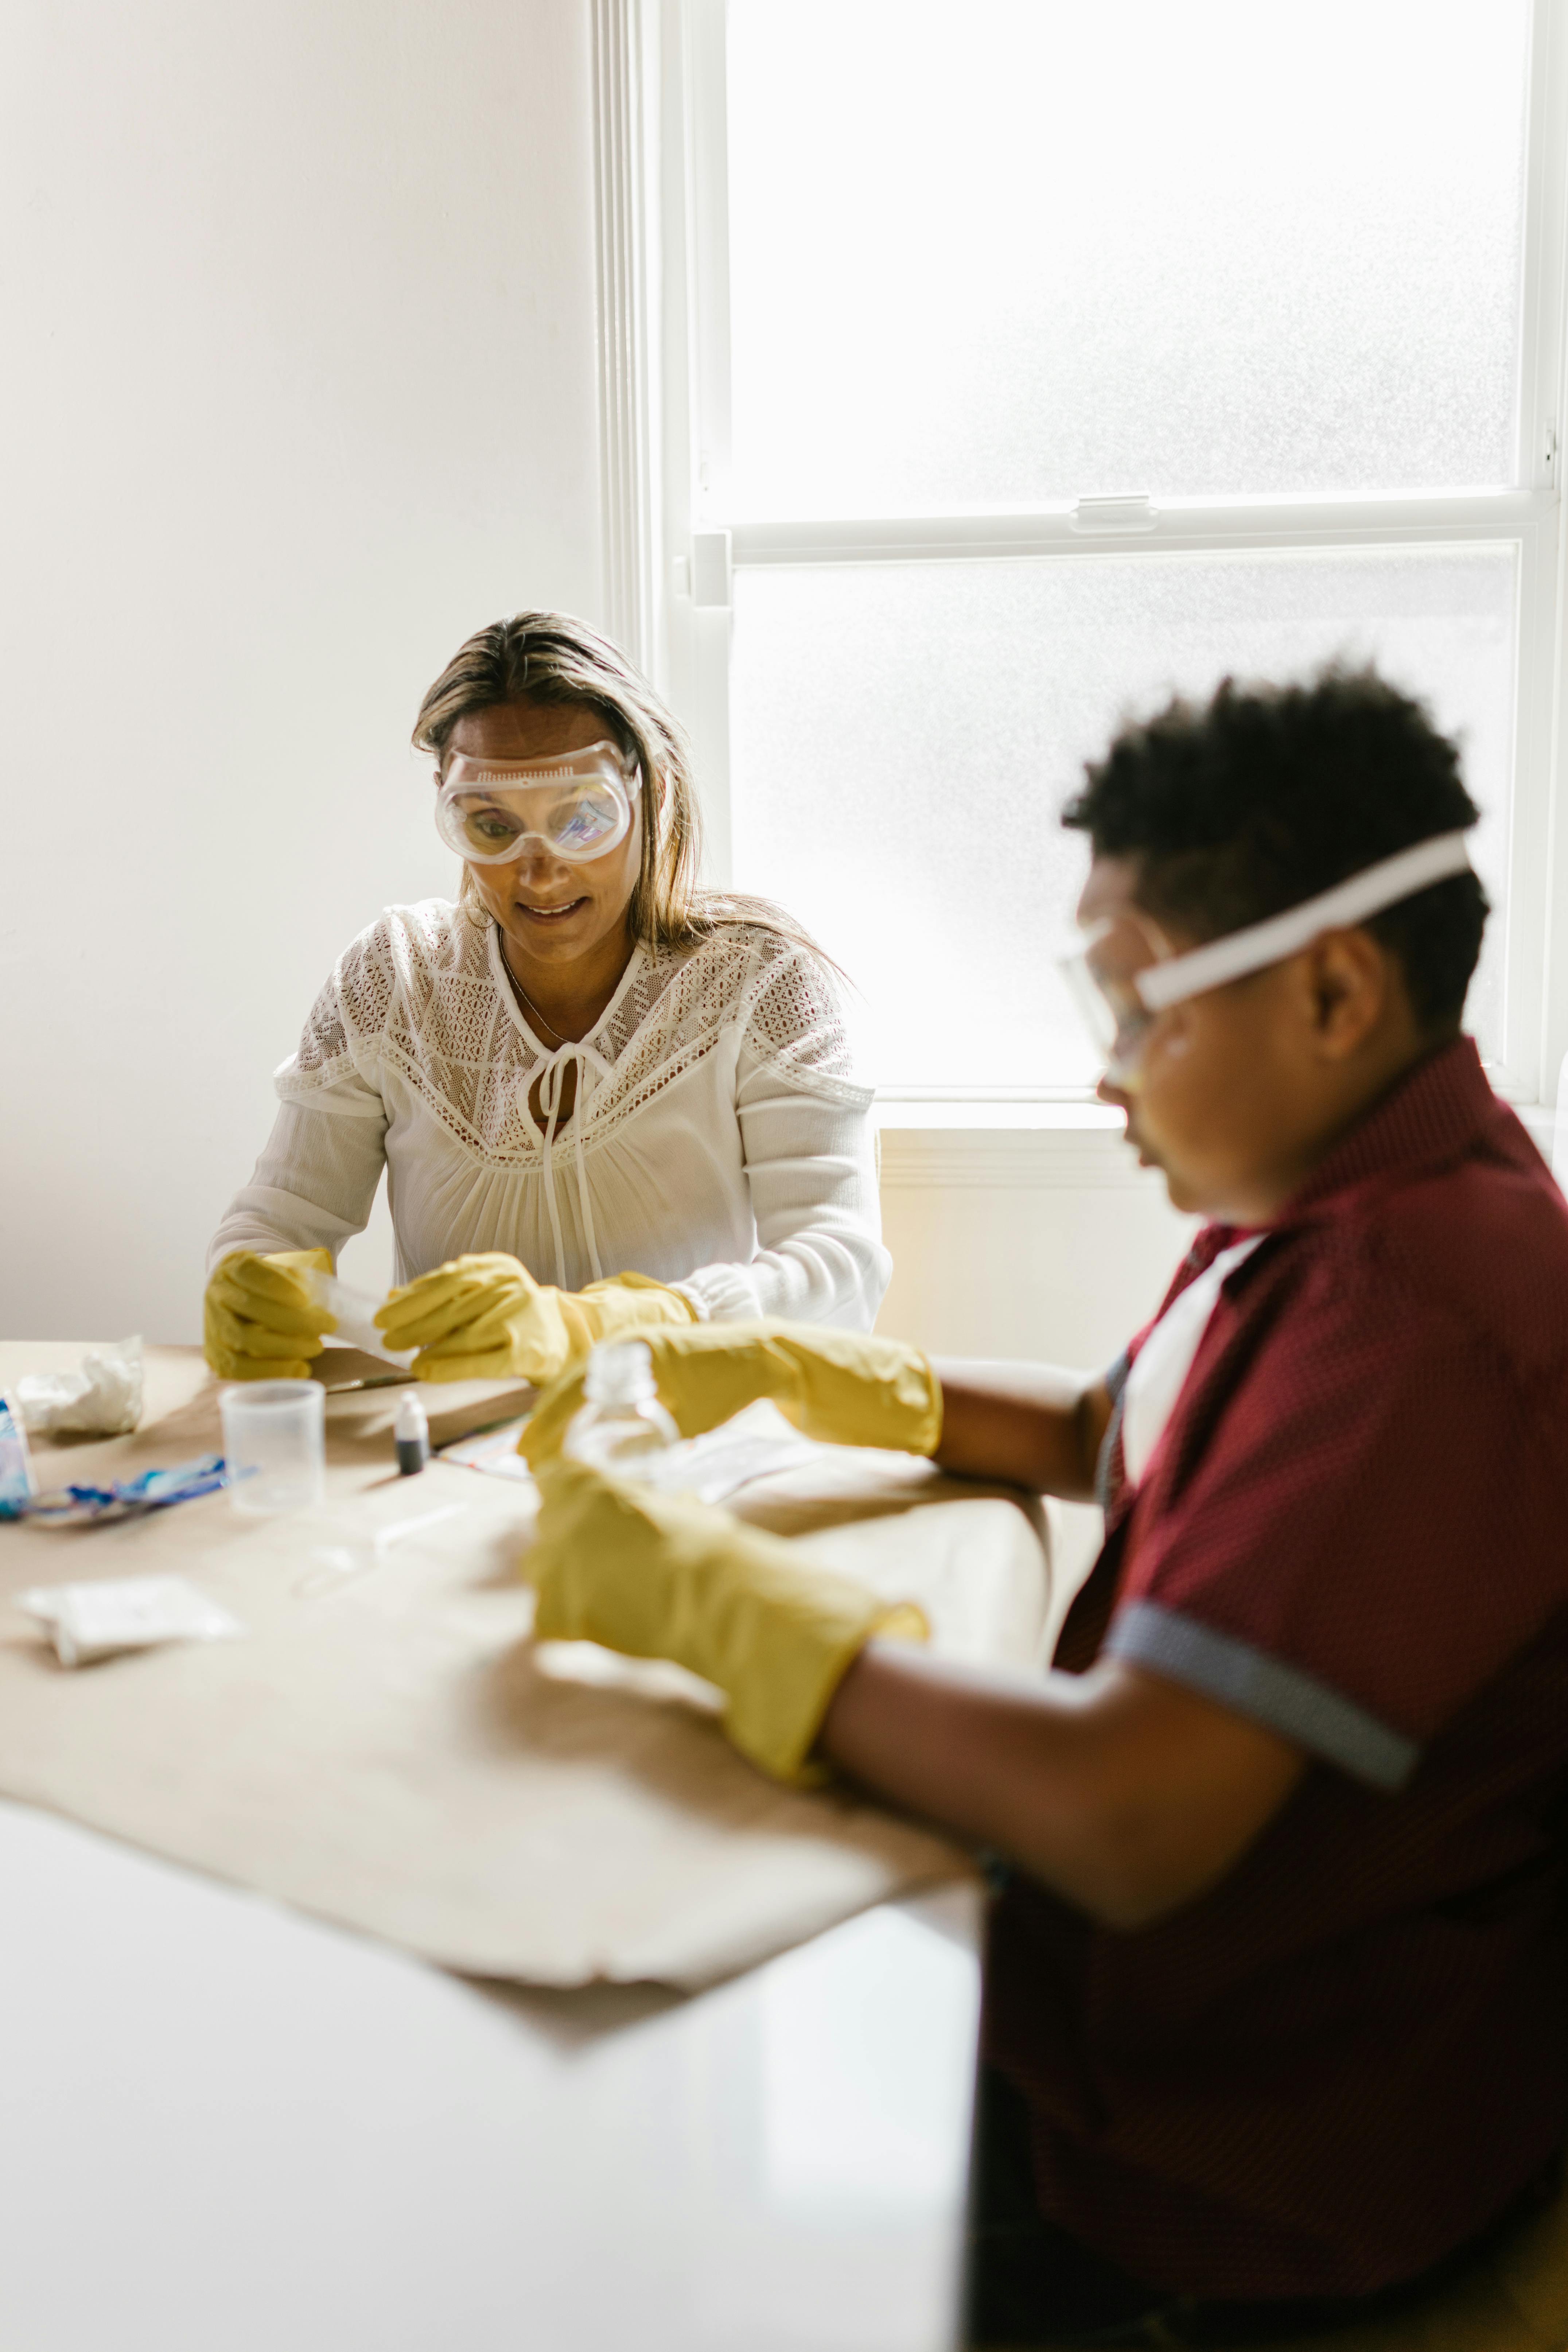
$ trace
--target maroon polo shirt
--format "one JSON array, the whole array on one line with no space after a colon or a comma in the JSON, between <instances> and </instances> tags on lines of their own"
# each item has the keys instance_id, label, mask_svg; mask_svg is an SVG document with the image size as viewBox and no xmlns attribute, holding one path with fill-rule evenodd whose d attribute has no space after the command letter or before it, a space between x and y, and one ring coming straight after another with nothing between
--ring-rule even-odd
<instances>
[{"instance_id":1,"label":"maroon polo shirt","mask_svg":"<svg viewBox=\"0 0 1568 2352\"><path fill-rule=\"evenodd\" d=\"M1309 1755L1298 1789L1221 1885L1161 1923L1134 1933L1108 1931L1020 1875L994 1908L987 1962L985 2052L1030 2101L1042 2210L1151 2283L1206 2298L1357 2294L1419 2272L1486 2224L1563 2142L1568 2121L1568 1945L1564 1934L1564 1800L1568 1793L1568 1207L1519 1122L1494 1097L1468 1039L1429 1059L1358 1125L1226 1284L1178 1402L1136 1493L1125 1492L1112 1424L1106 1545L1063 1630L1055 1664L1077 1672L1104 1654L1127 1658L1278 1730ZM1171 1297L1237 1234L1211 1227L1180 1269Z\"/></svg>"}]
</instances>

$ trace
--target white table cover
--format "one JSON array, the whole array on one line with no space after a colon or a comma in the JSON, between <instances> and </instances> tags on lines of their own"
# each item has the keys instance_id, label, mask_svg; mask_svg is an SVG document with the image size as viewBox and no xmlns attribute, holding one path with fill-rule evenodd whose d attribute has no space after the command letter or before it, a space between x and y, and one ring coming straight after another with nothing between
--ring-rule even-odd
<instances>
[{"instance_id":1,"label":"white table cover","mask_svg":"<svg viewBox=\"0 0 1568 2352\"><path fill-rule=\"evenodd\" d=\"M620 1661L589 1645L532 1645L531 1594L515 1573L533 1511L528 1488L438 1462L416 1481L396 1478L390 1433L395 1391L329 1396L329 1497L323 1511L273 1520L242 1518L222 1494L136 1521L73 1532L0 1526L0 1792L57 1811L136 1844L467 1971L555 1986L653 1979L692 1988L758 1961L892 1894L970 1874L959 1848L841 1790L807 1793L778 1788L729 1748L703 1687L672 1667ZM754 1485L731 1506L892 1595L920 1600L948 1654L1033 1663L1047 1617L1048 1552L1044 1515L1013 1496L962 1486L908 1458L825 1448L807 1467ZM12 1601L26 1587L58 1580L157 1572L184 1574L245 1621L245 1640L161 1649L68 1672ZM38 1449L42 1480L122 1475L219 1447L216 1391L195 1350L150 1350L144 1425L134 1437ZM460 1514L396 1544L366 1573L323 1581L310 1557L449 1503ZM0 1382L79 1350L0 1345Z\"/></svg>"}]
</instances>

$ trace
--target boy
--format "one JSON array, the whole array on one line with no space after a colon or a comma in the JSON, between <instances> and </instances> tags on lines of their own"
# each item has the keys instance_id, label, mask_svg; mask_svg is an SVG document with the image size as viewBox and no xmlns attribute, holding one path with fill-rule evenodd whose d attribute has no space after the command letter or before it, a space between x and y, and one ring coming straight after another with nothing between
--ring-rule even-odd
<instances>
[{"instance_id":1,"label":"boy","mask_svg":"<svg viewBox=\"0 0 1568 2352\"><path fill-rule=\"evenodd\" d=\"M1103 1091L1179 1206L1208 1220L1156 1320L1104 1379L1032 1370L985 1379L887 1341L757 1325L650 1335L660 1392L689 1432L772 1393L813 1433L932 1453L946 1467L1106 1503L1108 1537L1043 1678L1005 1681L931 1661L854 1586L796 1568L788 1547L694 1507L618 1489L568 1463L542 1470L538 1631L679 1656L726 1689L731 1736L769 1769L799 1770L810 1752L1006 1858L988 1943L968 2331L971 2343L1226 2342L1376 2311L1439 2276L1548 2186L1568 2117L1568 2030L1560 1839L1568 1746L1568 1208L1458 1026L1487 909L1462 842L1475 818L1451 744L1376 677L1329 673L1305 687L1218 695L1121 734L1065 815L1094 851L1079 912L1110 1045ZM570 1380L546 1398L524 1444L544 1465L576 1397Z\"/></svg>"}]
</instances>

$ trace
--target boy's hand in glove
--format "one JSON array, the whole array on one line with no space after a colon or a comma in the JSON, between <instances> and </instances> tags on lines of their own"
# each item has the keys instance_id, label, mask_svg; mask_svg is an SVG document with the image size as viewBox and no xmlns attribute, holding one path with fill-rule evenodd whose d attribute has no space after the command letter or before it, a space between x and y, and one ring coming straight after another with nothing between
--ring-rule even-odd
<instances>
[{"instance_id":1,"label":"boy's hand in glove","mask_svg":"<svg viewBox=\"0 0 1568 2352\"><path fill-rule=\"evenodd\" d=\"M873 1633L923 1640L929 1632L923 1612L911 1603L889 1604L850 1579L810 1563L790 1544L687 1496L660 1494L606 1477L564 1458L546 1465L538 1476L542 1509L522 1570L537 1591L536 1639L588 1640L632 1655L671 1659L719 1686L727 1699L723 1726L736 1747L762 1769L782 1780L807 1782L823 1775L805 1761L840 1680Z\"/></svg>"},{"instance_id":2,"label":"boy's hand in glove","mask_svg":"<svg viewBox=\"0 0 1568 2352\"><path fill-rule=\"evenodd\" d=\"M931 1454L940 1441L942 1416L941 1387L923 1354L900 1341L822 1327L778 1322L732 1322L645 1332L659 1397L688 1438L714 1428L758 1398L769 1398L806 1436L833 1442ZM582 1375L574 1369L543 1395L523 1431L519 1448L534 1469L558 1454L564 1430L582 1401Z\"/></svg>"}]
</instances>

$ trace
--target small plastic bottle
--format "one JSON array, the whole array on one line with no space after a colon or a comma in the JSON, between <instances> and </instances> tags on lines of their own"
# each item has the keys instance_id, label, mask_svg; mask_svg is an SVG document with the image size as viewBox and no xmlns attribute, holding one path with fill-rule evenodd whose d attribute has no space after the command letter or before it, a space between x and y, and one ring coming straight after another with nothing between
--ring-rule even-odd
<instances>
[{"instance_id":1,"label":"small plastic bottle","mask_svg":"<svg viewBox=\"0 0 1568 2352\"><path fill-rule=\"evenodd\" d=\"M631 1340L598 1343L589 1355L584 1381L586 1402L569 1424L563 1442L564 1454L593 1467L617 1476L635 1478L652 1468L654 1461L679 1441L678 1428L658 1399L649 1351L645 1342Z\"/></svg>"},{"instance_id":2,"label":"small plastic bottle","mask_svg":"<svg viewBox=\"0 0 1568 2352\"><path fill-rule=\"evenodd\" d=\"M394 1428L395 1446L400 1475L408 1475L422 1472L429 1457L428 1421L424 1407L416 1395L407 1390L398 1399Z\"/></svg>"}]
</instances>

